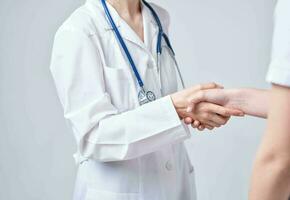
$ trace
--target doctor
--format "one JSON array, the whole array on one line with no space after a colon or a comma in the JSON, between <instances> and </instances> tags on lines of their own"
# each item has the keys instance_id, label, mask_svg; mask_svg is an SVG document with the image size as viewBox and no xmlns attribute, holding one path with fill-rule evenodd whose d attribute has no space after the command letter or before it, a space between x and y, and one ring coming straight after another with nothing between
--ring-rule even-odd
<instances>
[{"instance_id":1,"label":"doctor","mask_svg":"<svg viewBox=\"0 0 290 200\"><path fill-rule=\"evenodd\" d=\"M191 95L203 89L220 88L215 84L207 84L196 86L177 92L177 80L174 54L167 35L169 20L168 13L160 7L137 0L88 0L86 4L76 10L63 24L56 33L51 64L51 71L55 82L59 97L64 109L64 116L70 123L76 139L78 150L74 156L76 161L79 165L74 197L75 200L192 200L196 199L193 167L187 155L183 141L191 136L187 127L181 120L186 117L200 121L209 129L219 127L227 122L230 115L244 115L241 111L223 107L210 103L200 103L196 105L194 112L187 113L186 109Z\"/></svg>"}]
</instances>

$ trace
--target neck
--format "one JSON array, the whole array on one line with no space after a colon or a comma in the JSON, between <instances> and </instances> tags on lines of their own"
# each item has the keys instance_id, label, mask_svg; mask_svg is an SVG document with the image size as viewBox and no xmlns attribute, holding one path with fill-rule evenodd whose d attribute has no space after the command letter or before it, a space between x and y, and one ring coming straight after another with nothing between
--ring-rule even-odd
<instances>
[{"instance_id":1,"label":"neck","mask_svg":"<svg viewBox=\"0 0 290 200\"><path fill-rule=\"evenodd\" d=\"M111 4L117 11L121 16L125 16L127 15L129 17L134 17L139 14L140 14L141 10L141 5L140 0L107 0L107 2Z\"/></svg>"}]
</instances>

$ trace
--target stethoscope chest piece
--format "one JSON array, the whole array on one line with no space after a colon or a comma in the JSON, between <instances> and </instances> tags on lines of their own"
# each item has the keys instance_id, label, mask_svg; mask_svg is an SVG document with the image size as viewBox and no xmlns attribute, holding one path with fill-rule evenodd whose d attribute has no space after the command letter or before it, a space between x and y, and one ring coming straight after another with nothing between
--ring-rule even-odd
<instances>
[{"instance_id":1,"label":"stethoscope chest piece","mask_svg":"<svg viewBox=\"0 0 290 200\"><path fill-rule=\"evenodd\" d=\"M141 89L138 94L138 100L140 105L144 105L145 104L156 100L156 98L155 94L151 91L145 91L145 89Z\"/></svg>"}]
</instances>

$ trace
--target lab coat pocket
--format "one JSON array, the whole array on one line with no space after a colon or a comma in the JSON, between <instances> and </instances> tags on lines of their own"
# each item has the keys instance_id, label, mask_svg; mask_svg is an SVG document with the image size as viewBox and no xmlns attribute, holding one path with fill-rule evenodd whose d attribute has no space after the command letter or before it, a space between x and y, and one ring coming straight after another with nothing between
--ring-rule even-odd
<instances>
[{"instance_id":1,"label":"lab coat pocket","mask_svg":"<svg viewBox=\"0 0 290 200\"><path fill-rule=\"evenodd\" d=\"M132 94L132 85L130 81L131 76L129 70L124 68L120 68L105 66L104 69L104 73L106 89L106 92L110 95L112 103L117 109L121 112L132 109L134 104L132 98L130 94Z\"/></svg>"},{"instance_id":2,"label":"lab coat pocket","mask_svg":"<svg viewBox=\"0 0 290 200\"><path fill-rule=\"evenodd\" d=\"M93 189L88 189L87 192L85 200L139 200L139 194L137 193L117 193L106 191L100 191Z\"/></svg>"}]
</instances>

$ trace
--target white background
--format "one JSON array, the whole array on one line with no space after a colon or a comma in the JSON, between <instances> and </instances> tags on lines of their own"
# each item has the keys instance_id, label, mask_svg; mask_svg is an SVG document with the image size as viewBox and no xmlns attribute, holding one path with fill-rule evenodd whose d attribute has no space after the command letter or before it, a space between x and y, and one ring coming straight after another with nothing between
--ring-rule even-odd
<instances>
[{"instance_id":1,"label":"white background","mask_svg":"<svg viewBox=\"0 0 290 200\"><path fill-rule=\"evenodd\" d=\"M0 200L66 200L71 199L76 168L72 157L75 147L74 139L62 116L62 110L49 71L49 64L54 34L56 30L75 8L82 4L82 0L24 0L0 0L0 180ZM264 80L270 57L270 53L272 30L272 16L275 0L152 0L168 9L171 15L171 32L170 36L178 58L187 86L203 82L215 81L229 87L254 87L265 88L269 87ZM225 127L211 133L207 132L201 133L194 131L192 139L187 142L189 153L196 170L198 195L200 200L247 200L247 192L252 162L265 125L264 120L247 117L243 119L234 119Z\"/></svg>"}]
</instances>

